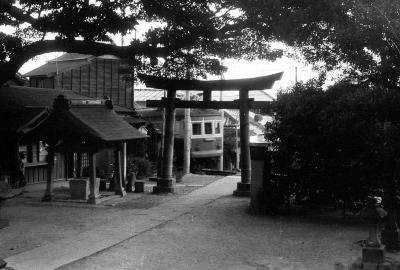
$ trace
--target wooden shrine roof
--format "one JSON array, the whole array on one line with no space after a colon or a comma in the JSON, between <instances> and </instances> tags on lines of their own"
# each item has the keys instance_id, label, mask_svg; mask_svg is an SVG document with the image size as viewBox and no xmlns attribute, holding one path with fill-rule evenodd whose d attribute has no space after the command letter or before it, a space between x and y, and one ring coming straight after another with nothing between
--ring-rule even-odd
<instances>
[{"instance_id":1,"label":"wooden shrine roof","mask_svg":"<svg viewBox=\"0 0 400 270\"><path fill-rule=\"evenodd\" d=\"M98 144L102 144L140 139L147 137L132 126L116 113L111 107L106 105L111 103L111 101L101 100L90 98L83 98L83 96L70 91L66 91L50 89L41 89L26 87L0 87L0 116L2 121L10 124L3 125L4 131L11 132L20 132L21 136L24 133L27 140L43 140L53 137L58 139L63 138L80 141L92 141ZM64 108L59 108L59 106L53 106L60 93L67 102L68 106Z\"/></svg>"},{"instance_id":2,"label":"wooden shrine roof","mask_svg":"<svg viewBox=\"0 0 400 270\"><path fill-rule=\"evenodd\" d=\"M70 104L68 109L62 108L60 111L61 118L66 122L60 123L53 122L54 126L59 126L60 124L69 129L75 128L75 132L79 133L80 137L84 139L94 139L104 143L115 142L120 142L146 138L147 136L138 131L114 112L113 110L103 103L104 104ZM53 120L58 121L58 118ZM58 109L57 107L52 110Z\"/></svg>"}]
</instances>

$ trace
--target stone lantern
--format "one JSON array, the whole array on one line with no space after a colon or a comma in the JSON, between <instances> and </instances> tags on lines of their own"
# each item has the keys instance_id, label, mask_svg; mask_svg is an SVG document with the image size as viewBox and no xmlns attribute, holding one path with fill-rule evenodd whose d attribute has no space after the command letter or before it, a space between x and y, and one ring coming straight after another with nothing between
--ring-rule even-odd
<instances>
[{"instance_id":1,"label":"stone lantern","mask_svg":"<svg viewBox=\"0 0 400 270\"><path fill-rule=\"evenodd\" d=\"M385 259L385 246L381 245L381 243L378 237L378 225L381 220L388 214L384 209L379 207L378 203L376 198L369 198L366 207L361 210L358 215L368 222L370 226L369 236L366 242L366 246L362 250L362 260L364 264L376 264L378 265L384 263Z\"/></svg>"},{"instance_id":2,"label":"stone lantern","mask_svg":"<svg viewBox=\"0 0 400 270\"><path fill-rule=\"evenodd\" d=\"M384 229L381 234L382 238L382 242L386 247L386 249L391 250L396 250L396 251L400 250L400 232L398 228L397 221L396 212L398 211L400 204L400 197L397 193L397 189L391 189L390 193L382 199L382 204L388 213L387 220Z\"/></svg>"}]
</instances>

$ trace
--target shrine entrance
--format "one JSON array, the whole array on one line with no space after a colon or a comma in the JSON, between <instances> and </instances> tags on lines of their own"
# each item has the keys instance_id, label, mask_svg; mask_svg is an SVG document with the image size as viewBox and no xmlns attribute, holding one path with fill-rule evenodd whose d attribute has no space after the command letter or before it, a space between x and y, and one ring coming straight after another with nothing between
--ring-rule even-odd
<instances>
[{"instance_id":1,"label":"shrine entrance","mask_svg":"<svg viewBox=\"0 0 400 270\"><path fill-rule=\"evenodd\" d=\"M139 79L145 82L146 86L154 88L167 90L167 97L160 100L149 100L145 103L147 107L165 108L166 113L165 117L164 148L162 154L162 162L161 175L157 180L157 184L153 189L153 193L168 192L174 192L176 180L172 177L174 140L175 112L176 108L224 109L240 109L240 130L241 154L240 158L241 168L241 182L237 183L237 190L233 191L235 196L250 196L251 171L250 150L249 119L249 110L252 109L262 108L266 106L266 102L256 101L249 99L249 91L271 89L276 81L281 79L283 72L274 74L260 77L242 79L205 81L181 79L171 79L163 78L141 74L138 74ZM176 90L190 90L203 91L203 101L189 101L176 99ZM239 90L239 100L229 101L211 101L212 91L231 91L234 90Z\"/></svg>"}]
</instances>

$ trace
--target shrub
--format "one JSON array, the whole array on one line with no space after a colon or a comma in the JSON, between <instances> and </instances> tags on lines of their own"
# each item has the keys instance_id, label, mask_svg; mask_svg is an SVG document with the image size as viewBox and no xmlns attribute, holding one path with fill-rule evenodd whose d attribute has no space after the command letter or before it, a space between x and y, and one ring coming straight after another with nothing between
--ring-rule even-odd
<instances>
[{"instance_id":1,"label":"shrub","mask_svg":"<svg viewBox=\"0 0 400 270\"><path fill-rule=\"evenodd\" d=\"M296 194L298 202L305 200L319 204L334 204L340 202L341 206L348 209L356 202L363 202L370 196L377 196L380 191L387 189L388 183L399 177L400 163L400 110L398 105L400 101L400 93L398 89L386 89L378 87L368 87L342 82L330 87L325 91L321 88L321 84L317 82L311 82L304 84L298 84L285 92L281 92L273 106L274 121L266 124L266 132L265 136L279 154L280 160L276 157L273 165L274 173L279 174L294 176L290 187Z\"/></svg>"},{"instance_id":2,"label":"shrub","mask_svg":"<svg viewBox=\"0 0 400 270\"><path fill-rule=\"evenodd\" d=\"M150 176L153 174L154 168L153 164L148 160L144 158L139 157L129 156L127 160L127 173L130 174L135 173L137 179L142 179Z\"/></svg>"}]
</instances>

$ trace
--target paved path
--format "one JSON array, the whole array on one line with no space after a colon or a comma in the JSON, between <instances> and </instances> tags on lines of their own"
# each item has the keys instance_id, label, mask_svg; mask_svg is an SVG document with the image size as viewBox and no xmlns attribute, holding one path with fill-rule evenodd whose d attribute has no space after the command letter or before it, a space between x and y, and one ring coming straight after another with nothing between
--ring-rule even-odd
<instances>
[{"instance_id":1,"label":"paved path","mask_svg":"<svg viewBox=\"0 0 400 270\"><path fill-rule=\"evenodd\" d=\"M43 245L39 247L4 259L9 264L6 266L18 270L41 270L54 269L88 256L115 245L123 241L141 234L187 213L199 207L214 201L224 196L231 195L241 177L235 176L231 176L222 179L202 188L183 196L178 197L160 205L147 209L133 209L123 212L118 216L114 216L113 220L97 226L84 232L64 238L54 242Z\"/></svg>"}]
</instances>

